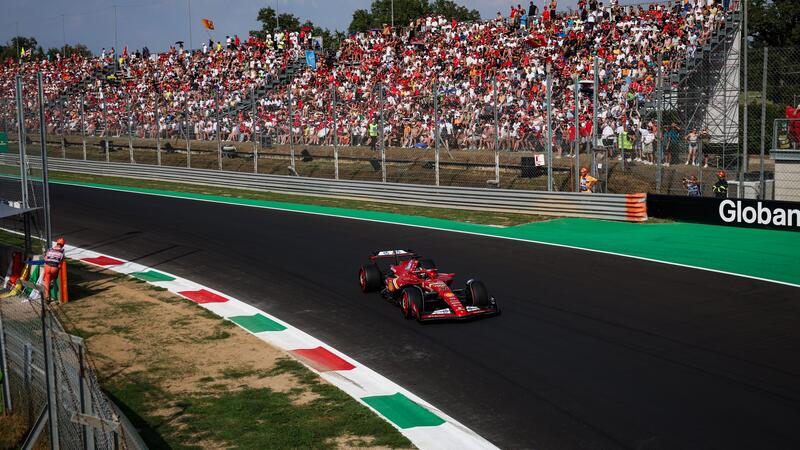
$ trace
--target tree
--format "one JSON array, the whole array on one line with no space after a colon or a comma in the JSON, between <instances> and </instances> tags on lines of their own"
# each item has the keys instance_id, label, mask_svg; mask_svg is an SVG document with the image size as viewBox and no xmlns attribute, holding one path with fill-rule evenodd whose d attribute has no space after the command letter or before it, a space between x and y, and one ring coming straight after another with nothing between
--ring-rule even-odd
<instances>
[{"instance_id":1,"label":"tree","mask_svg":"<svg viewBox=\"0 0 800 450\"><path fill-rule=\"evenodd\" d=\"M459 21L477 21L481 19L479 11L475 9L470 10L464 6L456 4L453 0L436 0L431 6L431 12L434 14L442 15L450 19L455 19Z\"/></svg>"},{"instance_id":2,"label":"tree","mask_svg":"<svg viewBox=\"0 0 800 450\"><path fill-rule=\"evenodd\" d=\"M748 23L749 33L754 47L768 46L773 47L783 47L800 46L800 3L796 0L750 0Z\"/></svg>"},{"instance_id":3,"label":"tree","mask_svg":"<svg viewBox=\"0 0 800 450\"><path fill-rule=\"evenodd\" d=\"M41 57L43 54L42 50L38 45L37 40L33 37L15 36L4 46L0 47L0 59L4 60L8 58L19 59L21 50L25 49L26 52L30 50L32 51L31 57Z\"/></svg>"},{"instance_id":4,"label":"tree","mask_svg":"<svg viewBox=\"0 0 800 450\"><path fill-rule=\"evenodd\" d=\"M310 29L312 36L320 36L323 40L323 45L327 48L334 48L338 47L338 42L341 41L341 37L337 38L339 31L332 33L330 30L319 27L309 20L301 23L301 19L292 14L286 13L280 14L276 23L275 10L270 7L260 9L257 16L257 20L263 24L261 30L254 30L250 31L250 35L260 39L266 38L267 34L273 32L278 24L281 30L294 31L299 31L303 28Z\"/></svg>"},{"instance_id":5,"label":"tree","mask_svg":"<svg viewBox=\"0 0 800 450\"><path fill-rule=\"evenodd\" d=\"M92 57L92 52L83 44L77 44L73 46L68 44L64 47L51 48L47 50L46 54L49 60L53 60L57 59L57 54L62 54L62 58L63 56L70 57L74 54L84 57Z\"/></svg>"},{"instance_id":6,"label":"tree","mask_svg":"<svg viewBox=\"0 0 800 450\"><path fill-rule=\"evenodd\" d=\"M392 3L394 3L394 26L406 26L412 21L428 14L442 15L449 19L455 19L461 21L471 21L480 19L480 14L476 9L471 10L450 0L435 0L432 4L425 0L374 0L369 11L362 9L354 11L352 20L349 28L349 32L362 32L381 27L384 24L392 23Z\"/></svg>"}]
</instances>

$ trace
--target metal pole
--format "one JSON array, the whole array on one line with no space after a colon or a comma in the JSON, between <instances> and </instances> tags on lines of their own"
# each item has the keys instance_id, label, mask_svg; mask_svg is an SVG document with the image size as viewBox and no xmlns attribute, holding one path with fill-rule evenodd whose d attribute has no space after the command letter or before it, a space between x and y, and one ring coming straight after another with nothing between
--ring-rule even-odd
<instances>
[{"instance_id":1,"label":"metal pole","mask_svg":"<svg viewBox=\"0 0 800 450\"><path fill-rule=\"evenodd\" d=\"M81 123L80 125L82 145L83 158L84 162L87 158L86 138L85 133L85 113L84 98L85 94L81 91L80 100L80 119Z\"/></svg>"},{"instance_id":2,"label":"metal pole","mask_svg":"<svg viewBox=\"0 0 800 450\"><path fill-rule=\"evenodd\" d=\"M656 155L656 192L661 192L662 182L663 145L663 132L662 128L664 101L663 78L663 60L660 56L657 75L657 83L656 87L657 91L657 133L656 138L658 139Z\"/></svg>"},{"instance_id":3,"label":"metal pole","mask_svg":"<svg viewBox=\"0 0 800 450\"><path fill-rule=\"evenodd\" d=\"M440 186L440 160L439 141L440 137L438 119L438 88L437 79L434 79L433 88L433 98L434 136L435 170L435 185Z\"/></svg>"},{"instance_id":4,"label":"metal pole","mask_svg":"<svg viewBox=\"0 0 800 450\"><path fill-rule=\"evenodd\" d=\"M220 171L223 169L222 158L221 129L221 111L219 99L219 90L217 90L215 94L215 100L216 122L216 135L218 155L218 167Z\"/></svg>"},{"instance_id":5,"label":"metal pole","mask_svg":"<svg viewBox=\"0 0 800 450\"><path fill-rule=\"evenodd\" d=\"M78 375L79 401L80 414L87 414L86 390L84 386L85 380L84 351L84 345L81 343L78 347L79 369ZM81 428L81 432L85 450L88 446L89 438L88 427L84 424Z\"/></svg>"},{"instance_id":6,"label":"metal pole","mask_svg":"<svg viewBox=\"0 0 800 450\"><path fill-rule=\"evenodd\" d=\"M117 62L117 58L116 58L118 42L118 36L117 13L117 5L113 5L114 13L114 49L113 56L114 60L113 62L113 66L116 72Z\"/></svg>"},{"instance_id":7,"label":"metal pole","mask_svg":"<svg viewBox=\"0 0 800 450\"><path fill-rule=\"evenodd\" d=\"M497 97L497 87L496 76L492 78L493 88L493 108L495 128L495 177L494 181L499 188L500 181L499 162L499 148L500 144L499 137L499 122L498 118Z\"/></svg>"},{"instance_id":8,"label":"metal pole","mask_svg":"<svg viewBox=\"0 0 800 450\"><path fill-rule=\"evenodd\" d=\"M10 384L8 367L7 363L5 335L2 317L0 317L0 371L2 371L2 385L3 407L6 414L12 412L12 401L10 389Z\"/></svg>"},{"instance_id":9,"label":"metal pole","mask_svg":"<svg viewBox=\"0 0 800 450\"><path fill-rule=\"evenodd\" d=\"M575 121L574 125L575 129L575 155L574 153L575 163L574 167L575 173L575 192L580 192L580 128L579 109L580 105L579 90L579 76L575 75L574 91L575 109Z\"/></svg>"},{"instance_id":10,"label":"metal pole","mask_svg":"<svg viewBox=\"0 0 800 450\"><path fill-rule=\"evenodd\" d=\"M292 101L291 82L287 88L288 94L288 114L289 127L290 159L290 166L293 173L291 174L296 175L295 155L294 146L293 124L292 107Z\"/></svg>"},{"instance_id":11,"label":"metal pole","mask_svg":"<svg viewBox=\"0 0 800 450\"><path fill-rule=\"evenodd\" d=\"M551 67L548 63L547 69L546 88L546 104L547 102L546 117L547 121L546 128L546 141L547 163L547 191L553 191L553 153L552 142L553 138L552 121L552 78Z\"/></svg>"},{"instance_id":12,"label":"metal pole","mask_svg":"<svg viewBox=\"0 0 800 450\"><path fill-rule=\"evenodd\" d=\"M191 55L192 45L192 31L191 10L191 0L187 0L187 13L189 37L189 52Z\"/></svg>"},{"instance_id":13,"label":"metal pole","mask_svg":"<svg viewBox=\"0 0 800 450\"><path fill-rule=\"evenodd\" d=\"M743 18L743 41L742 48L743 78L744 105L743 118L743 131L742 160L740 165L739 178L739 182L737 190L738 197L743 197L744 189L745 172L747 172L748 166L748 112L748 33L748 6L749 0L742 1L742 8L744 9Z\"/></svg>"},{"instance_id":14,"label":"metal pole","mask_svg":"<svg viewBox=\"0 0 800 450\"><path fill-rule=\"evenodd\" d=\"M129 132L128 134L130 163L133 164L134 162L134 156L132 140L132 135L133 115L131 102L132 100L130 96L128 99L128 124Z\"/></svg>"},{"instance_id":15,"label":"metal pole","mask_svg":"<svg viewBox=\"0 0 800 450\"><path fill-rule=\"evenodd\" d=\"M51 450L58 450L60 445L59 435L55 378L52 349L52 341L47 322L47 313L46 304L43 293L40 296L43 345L43 354L46 385L47 390L48 422L50 435L49 440Z\"/></svg>"},{"instance_id":16,"label":"metal pole","mask_svg":"<svg viewBox=\"0 0 800 450\"><path fill-rule=\"evenodd\" d=\"M67 58L66 49L65 26L65 15L61 13L62 23L62 34L63 48L64 46L63 53L63 58Z\"/></svg>"},{"instance_id":17,"label":"metal pole","mask_svg":"<svg viewBox=\"0 0 800 450\"><path fill-rule=\"evenodd\" d=\"M387 180L386 159L384 139L384 87L383 82L379 82L379 102L380 100L379 117L380 120L379 125L379 134L381 153L381 159L382 181L384 184Z\"/></svg>"},{"instance_id":18,"label":"metal pole","mask_svg":"<svg viewBox=\"0 0 800 450\"><path fill-rule=\"evenodd\" d=\"M27 160L25 148L24 108L23 104L21 75L17 75L16 80L17 111L18 125L18 133L20 160L20 174L22 186L21 193L21 200L23 209L28 207L27 167Z\"/></svg>"},{"instance_id":19,"label":"metal pole","mask_svg":"<svg viewBox=\"0 0 800 450\"><path fill-rule=\"evenodd\" d=\"M62 155L63 159L66 159L66 153L65 130L65 124L66 104L66 100L61 102L61 114L60 133L61 143Z\"/></svg>"},{"instance_id":20,"label":"metal pole","mask_svg":"<svg viewBox=\"0 0 800 450\"><path fill-rule=\"evenodd\" d=\"M105 149L106 163L110 162L110 155L109 140L108 140L110 132L108 122L108 118L107 107L105 98L105 94L103 94L103 111L104 121Z\"/></svg>"},{"instance_id":21,"label":"metal pole","mask_svg":"<svg viewBox=\"0 0 800 450\"><path fill-rule=\"evenodd\" d=\"M332 104L333 134L333 142L335 178L337 181L339 178L339 171L338 148L338 134L337 113L336 106L337 108L336 97L336 84L334 79L332 86Z\"/></svg>"},{"instance_id":22,"label":"metal pole","mask_svg":"<svg viewBox=\"0 0 800 450\"><path fill-rule=\"evenodd\" d=\"M43 200L44 226L46 249L51 245L52 241L51 221L48 176L48 161L46 137L46 125L44 109L43 81L41 72L37 72L38 97L39 107L40 133L41 146L42 168Z\"/></svg>"},{"instance_id":23,"label":"metal pole","mask_svg":"<svg viewBox=\"0 0 800 450\"><path fill-rule=\"evenodd\" d=\"M185 121L184 119L185 129L186 146L187 156L187 168L191 168L191 148L190 129L192 125L189 116L188 105L188 101L185 107Z\"/></svg>"},{"instance_id":24,"label":"metal pole","mask_svg":"<svg viewBox=\"0 0 800 450\"><path fill-rule=\"evenodd\" d=\"M590 169L593 176L597 177L596 159L597 137L598 126L597 122L598 116L598 106L599 74L599 58L595 55L594 62L593 93L592 113L591 160Z\"/></svg>"},{"instance_id":25,"label":"metal pole","mask_svg":"<svg viewBox=\"0 0 800 450\"><path fill-rule=\"evenodd\" d=\"M158 93L156 93L155 104L155 122L156 144L156 149L157 165L161 167L161 156L160 133L160 128L159 105L159 100Z\"/></svg>"},{"instance_id":26,"label":"metal pole","mask_svg":"<svg viewBox=\"0 0 800 450\"><path fill-rule=\"evenodd\" d=\"M253 149L254 173L258 173L258 153L257 130L257 110L255 94L255 89L251 89L252 107L252 127Z\"/></svg>"},{"instance_id":27,"label":"metal pole","mask_svg":"<svg viewBox=\"0 0 800 450\"><path fill-rule=\"evenodd\" d=\"M759 199L765 200L764 157L765 159L765 136L766 114L767 90L768 56L768 47L765 47L763 51L763 61L761 107L761 131L760 154L760 169L759 173L760 189Z\"/></svg>"}]
</instances>

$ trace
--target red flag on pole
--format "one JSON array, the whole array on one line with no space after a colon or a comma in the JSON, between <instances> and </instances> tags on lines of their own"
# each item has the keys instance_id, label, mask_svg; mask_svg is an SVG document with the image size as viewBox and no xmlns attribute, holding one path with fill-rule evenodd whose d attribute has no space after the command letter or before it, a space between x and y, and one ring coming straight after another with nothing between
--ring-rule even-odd
<instances>
[{"instance_id":1,"label":"red flag on pole","mask_svg":"<svg viewBox=\"0 0 800 450\"><path fill-rule=\"evenodd\" d=\"M212 21L208 19L202 19L202 23L206 29L210 30L214 30L215 29L213 21Z\"/></svg>"}]
</instances>

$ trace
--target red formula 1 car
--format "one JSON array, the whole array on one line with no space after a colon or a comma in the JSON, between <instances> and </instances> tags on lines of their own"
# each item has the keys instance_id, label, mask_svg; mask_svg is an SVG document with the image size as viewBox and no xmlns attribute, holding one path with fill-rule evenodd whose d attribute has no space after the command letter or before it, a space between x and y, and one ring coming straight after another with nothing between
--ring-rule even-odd
<instances>
[{"instance_id":1,"label":"red formula 1 car","mask_svg":"<svg viewBox=\"0 0 800 450\"><path fill-rule=\"evenodd\" d=\"M456 274L451 273L440 273L432 260L420 257L415 252L400 250L387 250L373 253L369 258L371 262L359 269L359 283L363 293L378 291L388 300L400 306L403 317L407 319L414 318L421 322L440 320L461 320L496 315L500 310L494 298L489 295L485 286L481 281L472 279L468 280L464 289L452 289L451 284Z\"/></svg>"}]
</instances>

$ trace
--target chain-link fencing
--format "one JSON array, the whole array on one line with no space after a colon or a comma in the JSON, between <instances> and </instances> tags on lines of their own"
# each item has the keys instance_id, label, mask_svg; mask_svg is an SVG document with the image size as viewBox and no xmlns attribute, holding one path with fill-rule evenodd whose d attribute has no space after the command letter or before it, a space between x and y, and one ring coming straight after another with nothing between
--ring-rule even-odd
<instances>
[{"instance_id":1,"label":"chain-link fencing","mask_svg":"<svg viewBox=\"0 0 800 450\"><path fill-rule=\"evenodd\" d=\"M137 449L145 448L136 431L127 420L121 420L120 415L102 390L87 355L83 340L79 337L66 333L55 312L49 305L43 305L40 292L30 283L25 283L26 287L19 285L11 286L12 292L4 289L0 303L0 359L5 376L3 382L5 413L17 415L30 429L26 442L29 446L37 442L58 443L57 449L118 449L122 448ZM21 275L22 279L29 278L32 265L28 265Z\"/></svg>"}]
</instances>

